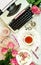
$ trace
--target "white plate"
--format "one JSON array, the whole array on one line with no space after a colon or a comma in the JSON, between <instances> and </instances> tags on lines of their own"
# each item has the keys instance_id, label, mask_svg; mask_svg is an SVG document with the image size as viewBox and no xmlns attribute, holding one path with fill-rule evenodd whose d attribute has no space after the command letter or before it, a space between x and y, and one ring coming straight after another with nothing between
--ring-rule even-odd
<instances>
[{"instance_id":1,"label":"white plate","mask_svg":"<svg viewBox=\"0 0 41 65\"><path fill-rule=\"evenodd\" d=\"M23 64L22 63L21 57L18 55L16 57L18 61L19 65L23 65L28 65L32 62L32 58L31 53L27 50L21 49L23 50L20 50L18 54L20 53L23 52L23 53L26 52L28 53L29 57L25 59L27 61L24 62L23 60ZM21 62L20 63L20 61L21 61Z\"/></svg>"}]
</instances>

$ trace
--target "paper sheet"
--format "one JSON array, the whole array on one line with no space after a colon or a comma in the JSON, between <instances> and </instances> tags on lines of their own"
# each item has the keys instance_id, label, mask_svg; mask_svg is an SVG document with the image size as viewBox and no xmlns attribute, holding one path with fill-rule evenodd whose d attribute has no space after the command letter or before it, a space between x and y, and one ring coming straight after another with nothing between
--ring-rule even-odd
<instances>
[{"instance_id":1,"label":"paper sheet","mask_svg":"<svg viewBox=\"0 0 41 65\"><path fill-rule=\"evenodd\" d=\"M16 0L0 0L0 9L3 10L7 8L11 3L15 1Z\"/></svg>"}]
</instances>

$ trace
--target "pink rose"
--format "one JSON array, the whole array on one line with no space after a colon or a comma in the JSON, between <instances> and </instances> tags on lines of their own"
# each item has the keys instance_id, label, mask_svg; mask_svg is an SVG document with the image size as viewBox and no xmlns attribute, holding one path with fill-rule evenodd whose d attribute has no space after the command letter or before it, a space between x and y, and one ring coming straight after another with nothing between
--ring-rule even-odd
<instances>
[{"instance_id":1,"label":"pink rose","mask_svg":"<svg viewBox=\"0 0 41 65\"><path fill-rule=\"evenodd\" d=\"M1 53L6 54L8 50L8 49L3 47L1 50Z\"/></svg>"},{"instance_id":2,"label":"pink rose","mask_svg":"<svg viewBox=\"0 0 41 65\"><path fill-rule=\"evenodd\" d=\"M10 63L13 65L19 65L16 58L12 58L11 60L10 58Z\"/></svg>"},{"instance_id":3,"label":"pink rose","mask_svg":"<svg viewBox=\"0 0 41 65\"><path fill-rule=\"evenodd\" d=\"M7 48L12 49L15 47L14 43L13 42L9 42L7 46Z\"/></svg>"},{"instance_id":4,"label":"pink rose","mask_svg":"<svg viewBox=\"0 0 41 65\"><path fill-rule=\"evenodd\" d=\"M33 62L32 61L30 65L37 65Z\"/></svg>"},{"instance_id":5,"label":"pink rose","mask_svg":"<svg viewBox=\"0 0 41 65\"><path fill-rule=\"evenodd\" d=\"M12 56L16 56L18 53L18 51L16 50L12 50Z\"/></svg>"},{"instance_id":6,"label":"pink rose","mask_svg":"<svg viewBox=\"0 0 41 65\"><path fill-rule=\"evenodd\" d=\"M32 12L32 13L36 14L40 14L40 9L35 5L31 8Z\"/></svg>"}]
</instances>

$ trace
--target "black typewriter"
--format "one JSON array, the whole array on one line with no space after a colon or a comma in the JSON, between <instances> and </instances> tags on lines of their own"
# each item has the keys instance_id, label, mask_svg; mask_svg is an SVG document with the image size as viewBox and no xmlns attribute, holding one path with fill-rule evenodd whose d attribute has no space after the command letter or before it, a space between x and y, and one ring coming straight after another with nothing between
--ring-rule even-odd
<instances>
[{"instance_id":1,"label":"black typewriter","mask_svg":"<svg viewBox=\"0 0 41 65\"><path fill-rule=\"evenodd\" d=\"M20 15L20 13L13 19L9 25L13 30L15 30L19 29L31 19L33 14L30 9L30 7L27 7L23 12L22 11Z\"/></svg>"},{"instance_id":2,"label":"black typewriter","mask_svg":"<svg viewBox=\"0 0 41 65\"><path fill-rule=\"evenodd\" d=\"M32 17L33 13L31 12L30 7L28 6L26 8L24 8L24 10L22 10L18 15L13 18L13 20L11 21L10 22L9 25L14 30L20 29L23 25L26 24ZM7 18L9 17L16 14L20 9L22 7L21 5L23 4L20 3L20 4L16 5L14 1L7 9L4 6L3 11L2 10L0 10L0 15L2 15L2 13L6 12L4 10L6 9L8 11L10 12L7 14ZM16 0L15 0L16 1ZM5 9L4 8L5 8Z\"/></svg>"}]
</instances>

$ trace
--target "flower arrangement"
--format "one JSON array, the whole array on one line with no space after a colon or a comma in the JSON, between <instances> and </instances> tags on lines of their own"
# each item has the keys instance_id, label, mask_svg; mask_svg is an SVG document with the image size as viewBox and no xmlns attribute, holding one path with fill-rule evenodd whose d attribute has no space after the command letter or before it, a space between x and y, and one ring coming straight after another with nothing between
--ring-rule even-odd
<instances>
[{"instance_id":1,"label":"flower arrangement","mask_svg":"<svg viewBox=\"0 0 41 65\"><path fill-rule=\"evenodd\" d=\"M27 3L28 1L31 5L32 3L32 5L31 9L33 14L40 14L41 12L41 0L27 0Z\"/></svg>"},{"instance_id":2,"label":"flower arrangement","mask_svg":"<svg viewBox=\"0 0 41 65\"><path fill-rule=\"evenodd\" d=\"M3 61L3 59L1 60L0 61L0 65L19 65L17 61L16 56L18 53L18 52L15 48L14 50L15 44L13 42L9 42L7 45L7 48L3 47L2 47L1 51L1 55L2 53L4 57L5 57Z\"/></svg>"}]
</instances>

